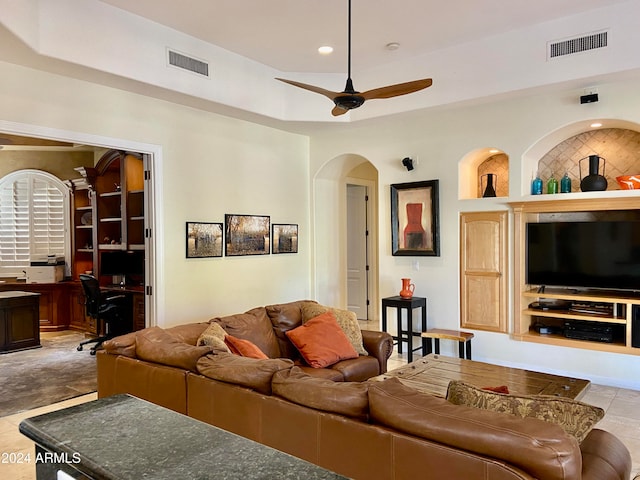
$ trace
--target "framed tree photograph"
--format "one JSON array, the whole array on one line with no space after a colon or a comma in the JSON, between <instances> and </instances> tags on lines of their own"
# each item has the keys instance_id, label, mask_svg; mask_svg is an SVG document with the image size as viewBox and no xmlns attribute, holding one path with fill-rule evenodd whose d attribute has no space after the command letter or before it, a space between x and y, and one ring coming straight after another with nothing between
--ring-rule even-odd
<instances>
[{"instance_id":1,"label":"framed tree photograph","mask_svg":"<svg viewBox=\"0 0 640 480\"><path fill-rule=\"evenodd\" d=\"M225 214L225 256L262 255L270 253L270 216Z\"/></svg>"},{"instance_id":2,"label":"framed tree photograph","mask_svg":"<svg viewBox=\"0 0 640 480\"><path fill-rule=\"evenodd\" d=\"M392 256L440 256L439 241L439 231L438 180L423 181L391 185L391 222L392 244Z\"/></svg>"},{"instance_id":3,"label":"framed tree photograph","mask_svg":"<svg viewBox=\"0 0 640 480\"><path fill-rule=\"evenodd\" d=\"M223 233L223 223L218 223L186 222L186 258L222 257Z\"/></svg>"},{"instance_id":4,"label":"framed tree photograph","mask_svg":"<svg viewBox=\"0 0 640 480\"><path fill-rule=\"evenodd\" d=\"M298 252L298 224L272 224L272 254L294 253Z\"/></svg>"}]
</instances>

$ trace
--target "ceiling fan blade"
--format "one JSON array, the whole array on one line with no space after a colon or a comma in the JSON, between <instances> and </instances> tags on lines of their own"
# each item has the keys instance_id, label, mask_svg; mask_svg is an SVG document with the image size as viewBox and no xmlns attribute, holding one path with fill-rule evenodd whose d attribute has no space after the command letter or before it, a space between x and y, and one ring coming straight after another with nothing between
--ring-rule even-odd
<instances>
[{"instance_id":1,"label":"ceiling fan blade","mask_svg":"<svg viewBox=\"0 0 640 480\"><path fill-rule=\"evenodd\" d=\"M280 78L276 78L276 80L307 90L320 94L325 96L333 101L335 97L340 93L338 92L334 92L315 86L303 83L285 79Z\"/></svg>"},{"instance_id":2,"label":"ceiling fan blade","mask_svg":"<svg viewBox=\"0 0 640 480\"><path fill-rule=\"evenodd\" d=\"M360 94L365 100L388 98L399 96L415 92L426 88L432 85L432 80L431 78L402 83L370 90L367 91Z\"/></svg>"},{"instance_id":3,"label":"ceiling fan blade","mask_svg":"<svg viewBox=\"0 0 640 480\"><path fill-rule=\"evenodd\" d=\"M334 116L339 116L344 114L348 112L348 110L346 109L344 109L338 106L336 106L332 109L331 114Z\"/></svg>"}]
</instances>

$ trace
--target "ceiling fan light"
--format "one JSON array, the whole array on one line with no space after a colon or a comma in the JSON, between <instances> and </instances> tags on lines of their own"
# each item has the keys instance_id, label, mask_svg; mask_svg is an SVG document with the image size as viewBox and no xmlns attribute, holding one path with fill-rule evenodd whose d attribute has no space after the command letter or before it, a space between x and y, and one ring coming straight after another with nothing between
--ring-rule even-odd
<instances>
[{"instance_id":1,"label":"ceiling fan light","mask_svg":"<svg viewBox=\"0 0 640 480\"><path fill-rule=\"evenodd\" d=\"M365 100L362 96L354 94L350 94L346 95L342 95L335 98L334 102L336 106L345 110L348 110L360 107L364 102Z\"/></svg>"}]
</instances>

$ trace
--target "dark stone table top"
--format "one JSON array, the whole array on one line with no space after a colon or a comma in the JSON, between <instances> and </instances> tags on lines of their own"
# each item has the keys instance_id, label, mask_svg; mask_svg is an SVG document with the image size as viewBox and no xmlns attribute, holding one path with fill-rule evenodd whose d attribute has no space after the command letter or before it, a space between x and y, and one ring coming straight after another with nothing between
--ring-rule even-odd
<instances>
[{"instance_id":1,"label":"dark stone table top","mask_svg":"<svg viewBox=\"0 0 640 480\"><path fill-rule=\"evenodd\" d=\"M221 479L293 479L297 480L343 479L346 478L300 459L234 434L128 395L116 395L23 420L19 425L20 432L34 441L45 450L57 453L73 462L70 466L94 479L124 480L153 479L187 479L192 480Z\"/></svg>"}]
</instances>

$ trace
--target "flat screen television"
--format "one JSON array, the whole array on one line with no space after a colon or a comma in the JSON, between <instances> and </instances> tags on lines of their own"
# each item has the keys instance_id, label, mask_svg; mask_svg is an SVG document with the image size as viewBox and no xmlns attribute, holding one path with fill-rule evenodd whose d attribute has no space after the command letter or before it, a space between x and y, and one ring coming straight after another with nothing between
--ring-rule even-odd
<instances>
[{"instance_id":1,"label":"flat screen television","mask_svg":"<svg viewBox=\"0 0 640 480\"><path fill-rule=\"evenodd\" d=\"M531 285L550 286L559 286L575 288L595 288L615 290L640 290L640 221L594 221L592 222L554 222L528 223L526 227L526 282Z\"/></svg>"}]
</instances>

